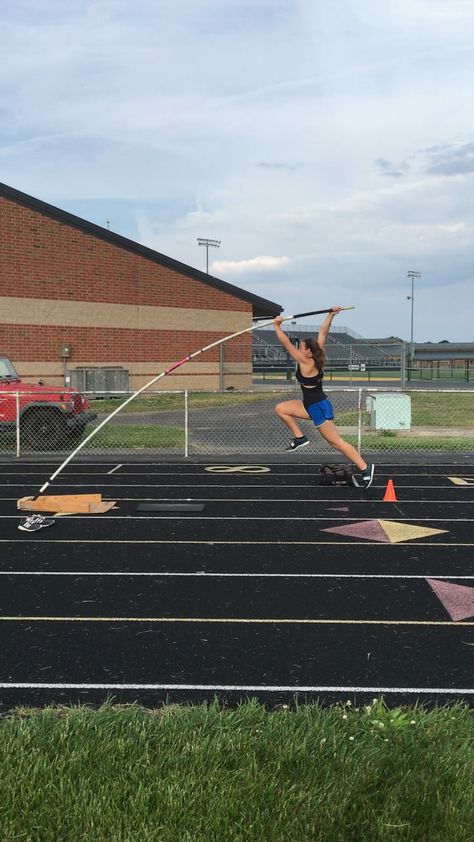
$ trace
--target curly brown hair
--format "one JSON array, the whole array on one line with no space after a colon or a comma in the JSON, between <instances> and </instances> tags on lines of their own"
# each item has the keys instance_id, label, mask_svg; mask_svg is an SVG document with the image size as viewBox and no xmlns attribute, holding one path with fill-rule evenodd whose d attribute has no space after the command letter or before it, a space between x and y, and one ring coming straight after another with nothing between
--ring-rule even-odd
<instances>
[{"instance_id":1,"label":"curly brown hair","mask_svg":"<svg viewBox=\"0 0 474 842\"><path fill-rule=\"evenodd\" d=\"M318 341L314 339L304 339L305 346L310 350L318 372L322 372L324 368L326 357L324 350L319 345Z\"/></svg>"}]
</instances>

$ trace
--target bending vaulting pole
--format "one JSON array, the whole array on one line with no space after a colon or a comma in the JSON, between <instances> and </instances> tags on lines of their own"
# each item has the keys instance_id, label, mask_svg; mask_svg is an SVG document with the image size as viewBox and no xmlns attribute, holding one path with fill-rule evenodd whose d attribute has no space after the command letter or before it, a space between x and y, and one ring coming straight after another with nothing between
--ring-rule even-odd
<instances>
[{"instance_id":1,"label":"bending vaulting pole","mask_svg":"<svg viewBox=\"0 0 474 842\"><path fill-rule=\"evenodd\" d=\"M250 327L229 335L214 342L198 350L178 361L151 380L124 401L103 420L80 444L67 458L40 489L37 496L45 492L48 487L82 448L117 414L136 397L145 391L160 379L200 354L229 340L258 328L264 327L273 323L273 319L261 323ZM325 314L331 312L332 308L286 316L282 317L284 321L293 320L301 317L320 314ZM343 310L355 309L353 306L340 308Z\"/></svg>"}]
</instances>

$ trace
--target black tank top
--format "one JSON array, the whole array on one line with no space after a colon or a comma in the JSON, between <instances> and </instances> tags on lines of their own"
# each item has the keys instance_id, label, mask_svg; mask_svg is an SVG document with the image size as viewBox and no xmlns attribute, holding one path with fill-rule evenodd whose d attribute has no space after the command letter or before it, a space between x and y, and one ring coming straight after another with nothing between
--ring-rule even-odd
<instances>
[{"instance_id":1,"label":"black tank top","mask_svg":"<svg viewBox=\"0 0 474 842\"><path fill-rule=\"evenodd\" d=\"M326 395L323 390L322 386L323 372L318 372L318 374L311 376L307 376L303 375L298 364L295 376L300 384L303 392L303 402L305 406L321 401L326 399Z\"/></svg>"}]
</instances>

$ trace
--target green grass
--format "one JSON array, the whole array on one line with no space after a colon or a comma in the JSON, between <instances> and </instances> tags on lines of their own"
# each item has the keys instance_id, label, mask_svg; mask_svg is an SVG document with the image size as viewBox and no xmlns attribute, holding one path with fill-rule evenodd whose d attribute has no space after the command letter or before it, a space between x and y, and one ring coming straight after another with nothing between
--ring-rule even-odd
<instances>
[{"instance_id":1,"label":"green grass","mask_svg":"<svg viewBox=\"0 0 474 842\"><path fill-rule=\"evenodd\" d=\"M474 436L459 437L453 436L449 437L435 436L401 436L392 431L381 431L377 433L367 433L363 432L361 440L363 451L381 452L385 450L390 451L416 451L420 452L427 451L431 453L438 451L474 451ZM357 435L347 435L343 433L343 439L357 447Z\"/></svg>"},{"instance_id":2,"label":"green grass","mask_svg":"<svg viewBox=\"0 0 474 842\"><path fill-rule=\"evenodd\" d=\"M420 393L410 392L412 412L412 426L448 426L452 427L463 426L474 428L474 396L472 392L458 392L454 394L424 392Z\"/></svg>"},{"instance_id":3,"label":"green grass","mask_svg":"<svg viewBox=\"0 0 474 842\"><path fill-rule=\"evenodd\" d=\"M442 393L419 392L414 391L410 393L412 413L412 425L417 426L473 426L474 408L474 400L472 392ZM189 397L189 409L210 407L227 407L272 400L289 399L288 391L278 393L192 393ZM171 410L182 410L184 406L184 395L172 393L138 398L124 408L123 413L141 413ZM105 414L118 407L119 400L96 400L91 403L95 411ZM337 414L337 422L342 425L357 424L357 411L344 411ZM364 423L368 422L368 413L363 412Z\"/></svg>"},{"instance_id":4,"label":"green grass","mask_svg":"<svg viewBox=\"0 0 474 842\"><path fill-rule=\"evenodd\" d=\"M184 446L184 430L180 428L140 425L121 425L115 427L105 428L97 434L91 442L90 446L92 450L100 449L141 450L164 448L175 448L183 450ZM457 437L398 435L394 431L381 431L362 434L362 444L364 450L381 451L385 450L396 451L428 450L455 451L474 450L474 436ZM344 435L344 439L354 445L358 444L356 435ZM340 427L342 423L338 415L336 420Z\"/></svg>"},{"instance_id":5,"label":"green grass","mask_svg":"<svg viewBox=\"0 0 474 842\"><path fill-rule=\"evenodd\" d=\"M370 383L379 380L393 380L399 382L401 378L401 374L400 370L387 369L373 370L364 372L358 371L334 370L332 371L325 369L325 381L344 381L349 385L351 380L353 382Z\"/></svg>"},{"instance_id":6,"label":"green grass","mask_svg":"<svg viewBox=\"0 0 474 842\"><path fill-rule=\"evenodd\" d=\"M466 381L466 371L464 366L452 369L445 369L441 368L438 370L435 368L432 370L428 368L418 369L412 369L410 372L410 379L413 381L417 380L434 381L440 380L453 381ZM472 379L472 368L470 373Z\"/></svg>"},{"instance_id":7,"label":"green grass","mask_svg":"<svg viewBox=\"0 0 474 842\"><path fill-rule=\"evenodd\" d=\"M133 450L144 449L177 448L182 451L184 447L184 428L140 424L138 425L129 425L105 426L91 441L90 445L86 445L85 452L103 449ZM15 452L15 442L13 437L0 439L0 452ZM63 446L59 450L72 451L80 441L72 442L64 441ZM40 444L37 448L22 446L22 453L39 452L45 449ZM86 436L92 431L89 426L86 431Z\"/></svg>"},{"instance_id":8,"label":"green grass","mask_svg":"<svg viewBox=\"0 0 474 842\"><path fill-rule=\"evenodd\" d=\"M425 426L465 427L467 431L473 429L474 401L473 393L441 394L411 392L412 427ZM174 447L184 448L184 431L179 428L145 425L106 427L93 439L93 448L146 449ZM386 430L372 433L363 433L362 442L364 450L383 451L459 451L474 450L474 435L454 437L403 435L388 435ZM237 393L192 393L189 403L190 408L231 406L265 400L278 400L278 395ZM178 408L183 406L183 395L170 394L148 398L139 399L134 410L149 411ZM357 426L358 411L341 411L336 413L337 426ZM365 410L362 414L362 425L369 425L369 415ZM343 436L352 444L357 445L357 436ZM118 405L112 401L112 407ZM287 398L287 393L281 393Z\"/></svg>"},{"instance_id":9,"label":"green grass","mask_svg":"<svg viewBox=\"0 0 474 842\"><path fill-rule=\"evenodd\" d=\"M179 447L181 450L184 446L184 429L175 427L167 427L159 425L118 425L103 428L91 441L91 449L101 448L142 449L168 448Z\"/></svg>"},{"instance_id":10,"label":"green grass","mask_svg":"<svg viewBox=\"0 0 474 842\"><path fill-rule=\"evenodd\" d=\"M400 370L387 369L373 370L364 372L358 371L349 372L347 368L343 369L335 369L325 368L325 382L338 381L346 381L349 386L349 381L360 381L365 383L382 379L387 379L400 381L401 375ZM275 380L280 382L287 379L286 372L259 372L254 374L254 379L259 382L263 382ZM296 383L294 375L291 382Z\"/></svg>"},{"instance_id":11,"label":"green grass","mask_svg":"<svg viewBox=\"0 0 474 842\"><path fill-rule=\"evenodd\" d=\"M474 429L474 396L472 392L457 392L453 394L422 392L413 391L408 393L411 400L411 420L412 426L430 426L463 427ZM358 417L357 411L338 411L336 417L337 424L343 426L357 425ZM364 410L362 414L362 425L369 425L369 413Z\"/></svg>"},{"instance_id":12,"label":"green grass","mask_svg":"<svg viewBox=\"0 0 474 842\"><path fill-rule=\"evenodd\" d=\"M461 705L425 711L421 708L387 709L381 701L355 710L348 705L324 709L315 705L269 712L253 701L231 710L216 706L168 707L150 712L135 706L116 708L108 704L95 713L85 708L21 712L0 722L0 837L3 842L20 839L24 842L320 842L467 842L474 837L474 795L472 769L474 731L472 713Z\"/></svg>"},{"instance_id":13,"label":"green grass","mask_svg":"<svg viewBox=\"0 0 474 842\"><path fill-rule=\"evenodd\" d=\"M267 400L273 396L265 392L255 393L224 392L220 393L193 392L188 395L188 405L190 409L212 407L223 407L254 403ZM125 413L138 412L153 412L171 410L184 410L184 393L171 393L160 395L153 394L149 396L139 397L129 403L121 412ZM96 399L91 401L91 409L102 414L107 414L118 407L123 398L118 399ZM288 392L282 392L286 399ZM128 397L124 395L123 400Z\"/></svg>"}]
</instances>

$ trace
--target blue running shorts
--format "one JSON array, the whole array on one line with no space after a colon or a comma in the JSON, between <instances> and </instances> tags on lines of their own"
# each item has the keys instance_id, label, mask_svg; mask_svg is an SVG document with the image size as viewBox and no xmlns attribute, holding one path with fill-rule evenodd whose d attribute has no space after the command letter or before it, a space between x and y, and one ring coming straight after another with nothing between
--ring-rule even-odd
<instances>
[{"instance_id":1,"label":"blue running shorts","mask_svg":"<svg viewBox=\"0 0 474 842\"><path fill-rule=\"evenodd\" d=\"M306 407L306 410L312 419L317 428L327 421L335 419L332 405L328 398Z\"/></svg>"}]
</instances>

